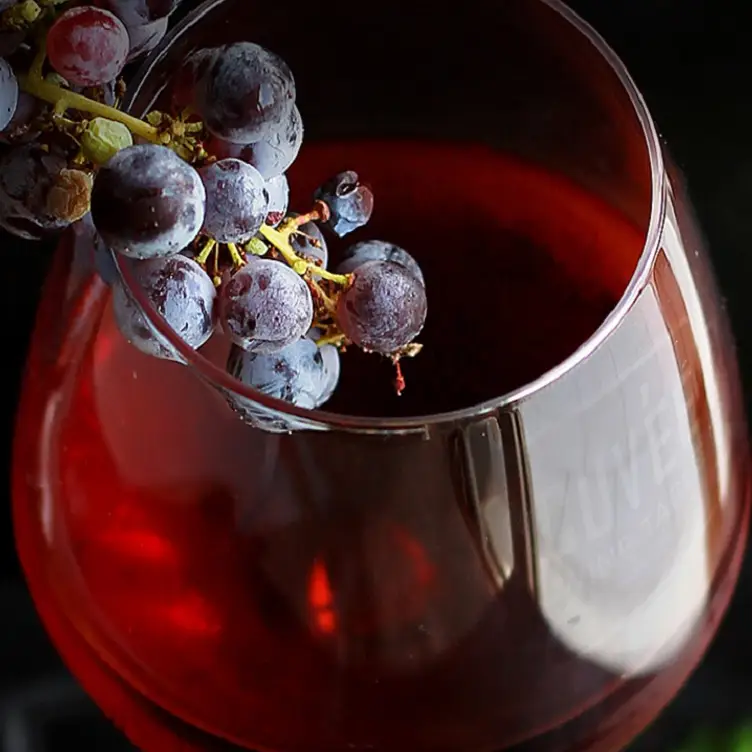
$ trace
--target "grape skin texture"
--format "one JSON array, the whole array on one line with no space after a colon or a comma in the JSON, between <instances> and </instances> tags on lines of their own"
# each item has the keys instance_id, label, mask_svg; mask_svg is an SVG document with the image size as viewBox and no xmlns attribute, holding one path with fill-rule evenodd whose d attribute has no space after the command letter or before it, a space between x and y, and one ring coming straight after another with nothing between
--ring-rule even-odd
<instances>
[{"instance_id":1,"label":"grape skin texture","mask_svg":"<svg viewBox=\"0 0 752 752\"><path fill-rule=\"evenodd\" d=\"M326 224L338 237L342 237L367 224L373 212L374 200L373 194L369 187L360 183L358 174L352 171L345 171L333 177L318 188L314 195L314 199L324 201L329 207L331 215Z\"/></svg>"},{"instance_id":2,"label":"grape skin texture","mask_svg":"<svg viewBox=\"0 0 752 752\"><path fill-rule=\"evenodd\" d=\"M10 64L5 60L0 57L0 131L5 129L11 122L16 112L19 96L19 89L17 80L14 72Z\"/></svg>"},{"instance_id":3,"label":"grape skin texture","mask_svg":"<svg viewBox=\"0 0 752 752\"><path fill-rule=\"evenodd\" d=\"M190 347L197 349L207 342L214 330L216 290L212 281L203 269L191 259L178 255L168 258L162 258L139 262L134 267L134 275L154 307L172 328ZM119 283L113 286L113 311L118 328L128 342L145 354L165 359L179 361L179 357L153 333L146 319L123 285Z\"/></svg>"},{"instance_id":4,"label":"grape skin texture","mask_svg":"<svg viewBox=\"0 0 752 752\"><path fill-rule=\"evenodd\" d=\"M354 244L346 250L342 261L335 271L340 274L349 274L368 261L387 261L399 264L405 268L425 287L424 277L419 265L409 253L397 245L379 240L368 240Z\"/></svg>"},{"instance_id":5,"label":"grape skin texture","mask_svg":"<svg viewBox=\"0 0 752 752\"><path fill-rule=\"evenodd\" d=\"M233 157L243 160L256 168L267 181L286 172L298 156L303 140L303 122L299 109L294 104L286 124L274 129L270 135L259 141L244 145L227 142L220 139L211 139L208 146L208 151L220 158Z\"/></svg>"},{"instance_id":6,"label":"grape skin texture","mask_svg":"<svg viewBox=\"0 0 752 752\"><path fill-rule=\"evenodd\" d=\"M333 391L331 385L332 371L327 372L322 352L313 341L307 338L302 338L276 353L270 354L249 353L236 346L232 348L228 361L227 369L230 374L246 385L256 389L269 396L285 401L298 407L314 409L323 404L326 393L329 397Z\"/></svg>"},{"instance_id":7,"label":"grape skin texture","mask_svg":"<svg viewBox=\"0 0 752 752\"><path fill-rule=\"evenodd\" d=\"M269 202L264 180L257 170L241 160L231 158L218 161L204 168L199 171L206 193L206 207L204 223L204 232L220 243L245 243L259 231L267 216Z\"/></svg>"},{"instance_id":8,"label":"grape skin texture","mask_svg":"<svg viewBox=\"0 0 752 752\"><path fill-rule=\"evenodd\" d=\"M304 336L311 326L313 318L313 300L309 289L301 277L285 264L274 260L252 257L222 288L220 299L221 320L225 334L237 345L250 352L268 354L277 352Z\"/></svg>"},{"instance_id":9,"label":"grape skin texture","mask_svg":"<svg viewBox=\"0 0 752 752\"><path fill-rule=\"evenodd\" d=\"M425 322L427 311L427 303L425 289L415 277L402 265L384 261L369 261L359 267L354 274L351 286L342 294L338 303L338 322L344 334L350 341L366 350L388 355L394 353L412 341L420 332Z\"/></svg>"},{"instance_id":10,"label":"grape skin texture","mask_svg":"<svg viewBox=\"0 0 752 752\"><path fill-rule=\"evenodd\" d=\"M50 62L54 69L71 84L82 86L97 86L115 79L121 72L128 56L130 43L126 27L115 15L106 10L89 6L84 6L71 9L63 13L52 26L47 37L47 51Z\"/></svg>"},{"instance_id":11,"label":"grape skin texture","mask_svg":"<svg viewBox=\"0 0 752 752\"><path fill-rule=\"evenodd\" d=\"M258 45L248 42L238 42L215 49L208 63L195 66L195 104L208 130L215 136L233 143L247 144L267 137L284 123L295 100L295 83L289 68L278 56Z\"/></svg>"},{"instance_id":12,"label":"grape skin texture","mask_svg":"<svg viewBox=\"0 0 752 752\"><path fill-rule=\"evenodd\" d=\"M289 184L285 175L281 175L266 181L266 189L269 201L268 203L266 224L275 227L280 224L287 214L289 203Z\"/></svg>"},{"instance_id":13,"label":"grape skin texture","mask_svg":"<svg viewBox=\"0 0 752 752\"><path fill-rule=\"evenodd\" d=\"M309 369L300 369L311 376L308 380L309 389L305 389L306 381L289 368L284 361L281 366L282 374L275 372L273 355L252 355L234 346L229 358L227 367L229 372L244 383L269 395L284 399L291 393L296 399L288 400L298 407L312 409L324 405L332 395L338 383L340 374L340 354L331 344L319 348L320 364L310 345L305 345L306 339L294 343L280 353L297 352L299 357L308 355ZM271 433L290 433L297 430L305 430L313 427L309 423L270 409L253 400L241 396L234 391L222 390L229 405L238 416L252 426ZM291 376L289 382L285 377L285 372Z\"/></svg>"},{"instance_id":14,"label":"grape skin texture","mask_svg":"<svg viewBox=\"0 0 752 752\"><path fill-rule=\"evenodd\" d=\"M298 228L305 235L293 234L290 239L290 244L297 255L301 256L307 260L317 262L320 267L326 269L328 265L328 249L326 241L318 225L314 222L308 222L302 225ZM309 238L313 238L318 241L319 246L314 245ZM295 217L300 216L294 212L291 216Z\"/></svg>"},{"instance_id":15,"label":"grape skin texture","mask_svg":"<svg viewBox=\"0 0 752 752\"><path fill-rule=\"evenodd\" d=\"M167 147L146 144L134 146L121 150L100 169L94 182L91 207L94 222L100 234L110 248L132 258L143 259L168 256L179 252L196 238L204 222L206 195L199 173Z\"/></svg>"},{"instance_id":16,"label":"grape skin texture","mask_svg":"<svg viewBox=\"0 0 752 752\"><path fill-rule=\"evenodd\" d=\"M69 223L53 216L48 208L48 200L62 171L67 168L67 161L64 156L55 151L46 152L38 143L31 143L10 149L0 157L0 227L22 238L35 240L39 239L48 232L64 229Z\"/></svg>"}]
</instances>

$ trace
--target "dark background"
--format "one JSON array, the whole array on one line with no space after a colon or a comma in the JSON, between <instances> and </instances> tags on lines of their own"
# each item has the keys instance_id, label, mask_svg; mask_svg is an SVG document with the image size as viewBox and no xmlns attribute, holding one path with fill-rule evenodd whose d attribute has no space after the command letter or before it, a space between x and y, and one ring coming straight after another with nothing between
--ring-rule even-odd
<instances>
[{"instance_id":1,"label":"dark background","mask_svg":"<svg viewBox=\"0 0 752 752\"><path fill-rule=\"evenodd\" d=\"M752 306L749 299L752 283L752 35L744 12L749 0L571 0L570 5L592 23L620 54L644 94L676 163L686 176L728 306L739 346L748 406L752 387ZM0 514L0 752L37 752L69 748L83 752L128 750L66 675L45 638L26 595L14 556L7 489ZM752 601L750 565L747 561L733 604L709 653L689 684L656 725L634 746L634 752L673 752L692 730L704 725L728 729L752 717ZM24 357L50 249L1 237L0 242L1 285L0 360L4 386L0 395L0 427L4 460L0 488L9 489L8 471L14 416Z\"/></svg>"}]
</instances>

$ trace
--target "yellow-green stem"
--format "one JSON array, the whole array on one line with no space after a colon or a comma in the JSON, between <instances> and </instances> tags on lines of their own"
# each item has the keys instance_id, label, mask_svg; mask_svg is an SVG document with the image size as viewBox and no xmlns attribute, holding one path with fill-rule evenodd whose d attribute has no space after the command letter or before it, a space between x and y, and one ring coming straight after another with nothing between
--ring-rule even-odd
<instances>
[{"instance_id":1,"label":"yellow-green stem","mask_svg":"<svg viewBox=\"0 0 752 752\"><path fill-rule=\"evenodd\" d=\"M236 244L234 243L228 243L227 246L230 253L233 264L236 268L242 267L245 263L242 257Z\"/></svg>"},{"instance_id":2,"label":"yellow-green stem","mask_svg":"<svg viewBox=\"0 0 752 752\"><path fill-rule=\"evenodd\" d=\"M37 76L30 73L19 77L20 88L27 93L53 105L57 114L62 114L69 109L75 109L96 116L122 123L135 135L156 144L162 144L159 132L156 128L145 122L107 105L95 101L74 92L66 90L56 84L52 84Z\"/></svg>"},{"instance_id":3,"label":"yellow-green stem","mask_svg":"<svg viewBox=\"0 0 752 752\"><path fill-rule=\"evenodd\" d=\"M297 227L293 218L292 222L285 222L282 227L282 232L267 225L263 225L260 232L266 240L276 248L286 261L296 272L302 276L308 271L331 281L344 285L349 283L350 276L333 274L302 258L295 253L289 241L290 236L296 231Z\"/></svg>"},{"instance_id":4,"label":"yellow-green stem","mask_svg":"<svg viewBox=\"0 0 752 752\"><path fill-rule=\"evenodd\" d=\"M319 276L324 279L343 285L347 285L350 280L350 275L345 275L332 273L312 263L309 268L309 272L314 275Z\"/></svg>"},{"instance_id":5,"label":"yellow-green stem","mask_svg":"<svg viewBox=\"0 0 752 752\"><path fill-rule=\"evenodd\" d=\"M216 244L216 241L212 239L208 239L199 254L194 261L200 265L205 265L211 254Z\"/></svg>"},{"instance_id":6,"label":"yellow-green stem","mask_svg":"<svg viewBox=\"0 0 752 752\"><path fill-rule=\"evenodd\" d=\"M325 345L330 344L336 347L338 347L344 344L346 339L344 334L336 334L328 335L316 340L316 344L318 347L322 347Z\"/></svg>"},{"instance_id":7,"label":"yellow-green stem","mask_svg":"<svg viewBox=\"0 0 752 752\"><path fill-rule=\"evenodd\" d=\"M289 232L281 232L265 224L260 228L260 234L279 251L285 260L291 266L295 267L296 263L302 261L293 250L289 242Z\"/></svg>"}]
</instances>

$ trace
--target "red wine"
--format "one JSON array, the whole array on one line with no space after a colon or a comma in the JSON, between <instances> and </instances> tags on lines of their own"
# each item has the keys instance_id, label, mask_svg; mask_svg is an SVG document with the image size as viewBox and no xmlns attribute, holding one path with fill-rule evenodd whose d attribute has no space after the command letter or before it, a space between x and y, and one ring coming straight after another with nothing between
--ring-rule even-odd
<instances>
[{"instance_id":1,"label":"red wine","mask_svg":"<svg viewBox=\"0 0 752 752\"><path fill-rule=\"evenodd\" d=\"M325 409L357 415L423 415L465 408L499 396L533 380L566 358L593 334L617 302L630 277L643 240L627 222L596 200L548 173L510 161L485 148L450 149L422 144L395 144L385 148L367 144L349 148L338 145L306 152L290 171L293 206L306 206L318 181L330 171L354 164L373 188L377 205L370 224L332 246L332 258L349 243L372 238L387 240L406 248L420 263L426 279L430 315L418 340L425 348L417 358L403 362L408 387L400 399L395 398L391 362L353 349L345 355L342 386Z\"/></svg>"},{"instance_id":2,"label":"red wine","mask_svg":"<svg viewBox=\"0 0 752 752\"><path fill-rule=\"evenodd\" d=\"M694 666L715 626L739 567L744 525L722 542L707 618L674 662L653 674L630 678L610 672L569 649L551 633L524 582L491 590L465 547L460 510L444 506L398 510L366 504L367 490L347 484L349 467L343 467L336 502L301 483L296 469L307 463L308 479L316 477L307 439L261 435L239 422L221 396L181 365L147 358L125 343L114 328L106 286L70 269L70 247L63 244L47 287L31 354L15 455L15 514L19 550L40 615L67 664L113 721L146 752L248 749L312 752L351 750L452 752L616 750L660 710ZM402 245L417 257L426 275L429 305L424 352L404 366L408 389L401 398L393 394L391 365L375 356L346 353L341 387L329 407L336 411L378 416L434 413L473 405L525 384L576 351L611 311L630 276L643 239L623 217L563 179L486 150L442 145L356 143L304 149L291 177L300 210L321 178L353 166L374 186L377 203L373 223L358 236L379 237ZM218 338L205 349L208 357L221 361L227 346ZM416 483L425 483L433 469L415 465ZM374 570L386 573L377 586L366 578ZM61 317L70 288L77 294Z\"/></svg>"}]
</instances>

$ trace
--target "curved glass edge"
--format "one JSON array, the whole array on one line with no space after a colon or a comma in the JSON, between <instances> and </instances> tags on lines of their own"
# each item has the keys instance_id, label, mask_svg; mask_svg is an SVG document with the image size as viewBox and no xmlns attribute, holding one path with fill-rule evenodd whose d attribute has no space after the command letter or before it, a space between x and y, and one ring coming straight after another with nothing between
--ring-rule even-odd
<instances>
[{"instance_id":1,"label":"curved glass edge","mask_svg":"<svg viewBox=\"0 0 752 752\"><path fill-rule=\"evenodd\" d=\"M291 419L297 430L339 430L356 433L375 434L423 434L469 420L477 420L500 411L510 411L572 370L585 360L608 339L629 312L648 282L653 264L658 253L665 219L667 196L667 179L658 134L644 99L623 63L601 35L560 0L539 0L560 15L594 45L614 72L627 93L644 134L650 164L652 189L650 217L644 245L633 274L619 302L589 339L567 358L534 380L497 398L460 410L423 416L400 418L371 418L298 408L246 386L216 366L181 340L167 323L152 307L128 268L129 262L121 257L114 259L123 282L150 325L160 338L168 341L181 362L197 370L203 379L224 392L230 392L245 400L257 403L263 412ZM175 26L140 68L125 98L122 109L129 111L153 68L169 53L171 42L226 0L206 0Z\"/></svg>"}]
</instances>

